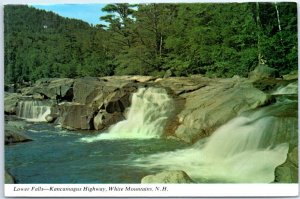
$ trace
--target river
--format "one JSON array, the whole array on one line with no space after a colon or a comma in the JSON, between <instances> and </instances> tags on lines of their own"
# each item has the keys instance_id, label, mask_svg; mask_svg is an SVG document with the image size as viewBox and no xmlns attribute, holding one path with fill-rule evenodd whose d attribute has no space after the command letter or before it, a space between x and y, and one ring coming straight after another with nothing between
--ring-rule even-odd
<instances>
[{"instance_id":1,"label":"river","mask_svg":"<svg viewBox=\"0 0 300 199\"><path fill-rule=\"evenodd\" d=\"M297 146L298 112L297 84L290 84L285 87L281 87L273 94L277 102L267 106L244 112L218 128L210 137L200 140L191 146L175 140L161 138L166 121L173 109L173 102L168 96L166 91L158 88L139 89L137 93L133 94L132 103L126 119L114 125L106 131L96 135L81 131L68 131L56 126L42 122L31 122L43 120L32 120L33 115L39 116L44 114L31 114L37 110L49 110L38 108L36 103L28 102L33 105L23 104L29 114L22 114L23 118L29 115L29 120L25 124L25 134L31 137L33 141L19 144L5 146L5 165L17 180L18 183L139 183L143 176L164 170L175 169L184 170L194 181L202 183L213 182L222 183L226 182L233 183L266 183L273 182L275 168L286 160L288 151L293 147ZM17 125L19 121L11 121L6 124L6 127Z\"/></svg>"}]
</instances>

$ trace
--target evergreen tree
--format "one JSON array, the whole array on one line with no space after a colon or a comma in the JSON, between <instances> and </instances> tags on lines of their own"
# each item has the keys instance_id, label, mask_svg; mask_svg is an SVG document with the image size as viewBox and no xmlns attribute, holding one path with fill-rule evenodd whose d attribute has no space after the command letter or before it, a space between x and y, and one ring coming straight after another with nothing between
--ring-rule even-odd
<instances>
[{"instance_id":1,"label":"evergreen tree","mask_svg":"<svg viewBox=\"0 0 300 199\"><path fill-rule=\"evenodd\" d=\"M102 25L92 26L79 20L64 18L52 13L26 6L16 5L5 5L4 10L4 51L5 83L19 83L36 80L45 77L69 77L117 75L148 75L161 76L169 69L175 76L187 76L193 74L203 74L219 77L231 77L235 75L245 76L259 64L264 62L271 67L276 68L282 75L297 69L298 54L297 43L297 3L287 3L235 3L217 4L213 3L181 4L141 4L137 5L123 4L108 4L102 9L108 14L100 19L108 22L107 26Z\"/></svg>"}]
</instances>

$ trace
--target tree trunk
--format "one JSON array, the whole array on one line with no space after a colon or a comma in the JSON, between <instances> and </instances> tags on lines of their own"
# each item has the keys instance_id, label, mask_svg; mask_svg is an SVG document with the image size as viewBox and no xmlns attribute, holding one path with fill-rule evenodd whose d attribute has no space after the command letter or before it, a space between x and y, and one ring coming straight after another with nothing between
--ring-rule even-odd
<instances>
[{"instance_id":1,"label":"tree trunk","mask_svg":"<svg viewBox=\"0 0 300 199\"><path fill-rule=\"evenodd\" d=\"M258 57L258 65L263 64L263 62L264 62L262 58L263 56L261 50L261 38L262 30L260 18L259 11L259 4L260 3L256 2L256 17L257 31L258 29L257 34L257 41Z\"/></svg>"},{"instance_id":2,"label":"tree trunk","mask_svg":"<svg viewBox=\"0 0 300 199\"><path fill-rule=\"evenodd\" d=\"M275 1L275 6L277 17L278 26L280 37L281 44L283 45L283 42L281 32L282 29L281 28L280 16L278 7L276 2Z\"/></svg>"},{"instance_id":3,"label":"tree trunk","mask_svg":"<svg viewBox=\"0 0 300 199\"><path fill-rule=\"evenodd\" d=\"M279 31L281 31L281 25L279 12L276 1L275 3L275 7L277 15L278 27Z\"/></svg>"},{"instance_id":4,"label":"tree trunk","mask_svg":"<svg viewBox=\"0 0 300 199\"><path fill-rule=\"evenodd\" d=\"M162 45L163 39L161 34L160 39L160 58L162 55Z\"/></svg>"}]
</instances>

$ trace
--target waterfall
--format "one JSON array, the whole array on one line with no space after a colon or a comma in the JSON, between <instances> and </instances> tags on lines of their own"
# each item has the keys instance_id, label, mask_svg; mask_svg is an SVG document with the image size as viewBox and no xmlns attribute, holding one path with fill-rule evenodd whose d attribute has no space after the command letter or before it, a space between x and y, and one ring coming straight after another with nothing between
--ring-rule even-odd
<instances>
[{"instance_id":1,"label":"waterfall","mask_svg":"<svg viewBox=\"0 0 300 199\"><path fill-rule=\"evenodd\" d=\"M17 112L17 116L21 118L25 119L29 121L38 122L46 121L45 117L51 113L51 107L49 104L42 101L29 100L25 100L23 101L19 101L18 103Z\"/></svg>"},{"instance_id":2,"label":"waterfall","mask_svg":"<svg viewBox=\"0 0 300 199\"><path fill-rule=\"evenodd\" d=\"M286 86L279 87L276 91L271 94L275 95L281 95L294 94L298 94L298 82L294 82L292 83L291 83Z\"/></svg>"},{"instance_id":3,"label":"waterfall","mask_svg":"<svg viewBox=\"0 0 300 199\"><path fill-rule=\"evenodd\" d=\"M277 117L281 110L281 104L277 104L255 111L249 112L233 119L219 128L208 138L195 143L191 148L151 155L143 159L134 160L134 165L150 168L157 168L165 170L173 169L186 171L189 176L197 182L246 183L268 183L274 181L274 171L276 167L284 162L287 156L289 145L285 142L290 141L282 135L287 132L282 132L283 124L285 125L284 129L291 125L291 122L284 123L288 120ZM297 136L297 123L296 119L293 124L295 128L293 133L296 134L292 136L288 135L289 139L294 139L293 136ZM295 107L295 102L290 105ZM286 134L293 134L289 132Z\"/></svg>"},{"instance_id":4,"label":"waterfall","mask_svg":"<svg viewBox=\"0 0 300 199\"><path fill-rule=\"evenodd\" d=\"M137 92L133 94L132 99L131 106L128 112L127 119L116 124L109 129L108 132L100 134L101 135L89 138L83 138L82 140L86 142L92 142L97 140L106 139L140 139L157 138L161 137L164 133L164 129L168 118L172 112L174 108L173 101L168 95L165 89L159 88L139 88Z\"/></svg>"}]
</instances>

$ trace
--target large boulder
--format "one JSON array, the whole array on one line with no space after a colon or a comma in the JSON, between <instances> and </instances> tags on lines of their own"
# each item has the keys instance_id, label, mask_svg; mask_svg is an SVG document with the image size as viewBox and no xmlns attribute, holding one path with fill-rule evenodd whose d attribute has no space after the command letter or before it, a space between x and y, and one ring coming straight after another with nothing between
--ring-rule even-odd
<instances>
[{"instance_id":1,"label":"large boulder","mask_svg":"<svg viewBox=\"0 0 300 199\"><path fill-rule=\"evenodd\" d=\"M117 112L109 113L102 109L101 109L95 117L94 116L93 122L95 130L101 130L105 128L107 128L112 125L124 119L124 118L121 112Z\"/></svg>"},{"instance_id":2,"label":"large boulder","mask_svg":"<svg viewBox=\"0 0 300 199\"><path fill-rule=\"evenodd\" d=\"M105 109L108 113L119 112L124 112L126 108L130 106L131 102L129 101L131 101L130 96L131 98L132 93L136 92L137 88L133 86L125 86L124 88L118 89L107 96L106 97L104 101L104 105Z\"/></svg>"},{"instance_id":3,"label":"large boulder","mask_svg":"<svg viewBox=\"0 0 300 199\"><path fill-rule=\"evenodd\" d=\"M5 130L5 145L7 145L15 143L24 142L30 141L32 140L25 135L21 133L19 133L9 130Z\"/></svg>"},{"instance_id":4,"label":"large boulder","mask_svg":"<svg viewBox=\"0 0 300 199\"><path fill-rule=\"evenodd\" d=\"M131 93L135 91L138 86L138 83L134 83L133 79L127 78L123 77L112 77L94 78L88 77L90 78L84 78L76 79L74 85L74 97L73 101L82 104L90 105L98 109L100 109L105 103L105 107L109 103L113 101L117 101L121 98L123 98L126 94L127 98ZM122 101L122 103L126 101L125 97Z\"/></svg>"},{"instance_id":5,"label":"large boulder","mask_svg":"<svg viewBox=\"0 0 300 199\"><path fill-rule=\"evenodd\" d=\"M219 80L215 79L214 81L206 82L206 86L201 87L197 90L186 93L182 93L180 96L186 100L184 108L178 115L178 121L179 125L175 132L176 136L187 142L194 142L201 138L209 136L214 130L236 116L243 112L266 104L270 102L270 97L263 92L253 87L252 83L246 81L224 80Z\"/></svg>"},{"instance_id":6,"label":"large boulder","mask_svg":"<svg viewBox=\"0 0 300 199\"><path fill-rule=\"evenodd\" d=\"M5 130L9 130L15 132L21 132L28 128L28 126L31 125L27 122L23 120L19 120L18 118L10 116L6 116L5 119Z\"/></svg>"},{"instance_id":7,"label":"large boulder","mask_svg":"<svg viewBox=\"0 0 300 199\"><path fill-rule=\"evenodd\" d=\"M56 121L55 120L59 117L58 116L57 114L52 114L52 113L48 115L45 117L45 119L48 123L52 123Z\"/></svg>"},{"instance_id":8,"label":"large boulder","mask_svg":"<svg viewBox=\"0 0 300 199\"><path fill-rule=\"evenodd\" d=\"M287 156L287 160L281 165L276 168L275 171L275 178L274 182L285 183L298 183L298 147L294 147L288 154Z\"/></svg>"},{"instance_id":9,"label":"large boulder","mask_svg":"<svg viewBox=\"0 0 300 199\"><path fill-rule=\"evenodd\" d=\"M270 110L265 111L266 115L272 116L275 121L273 127L269 131L276 135L276 137L272 136L271 140L276 144L285 143L289 143L289 150L286 161L275 169L275 178L274 182L285 183L298 183L298 101L286 103L271 107L266 107Z\"/></svg>"},{"instance_id":10,"label":"large boulder","mask_svg":"<svg viewBox=\"0 0 300 199\"><path fill-rule=\"evenodd\" d=\"M117 77L98 78L93 77L78 78L74 81L73 90L74 97L72 103L64 103L60 104L59 119L62 127L70 129L84 129L88 130L93 129L100 130L106 128L115 123L123 119L124 119L123 114L126 108L130 106L130 100L131 94L137 90L138 84L129 78L120 78L119 82Z\"/></svg>"},{"instance_id":11,"label":"large boulder","mask_svg":"<svg viewBox=\"0 0 300 199\"><path fill-rule=\"evenodd\" d=\"M15 179L14 178L9 172L5 170L5 184L14 184L15 183Z\"/></svg>"},{"instance_id":12,"label":"large boulder","mask_svg":"<svg viewBox=\"0 0 300 199\"><path fill-rule=\"evenodd\" d=\"M275 78L279 77L279 74L277 70L273 68L266 66L268 65L263 64L259 64L254 70L249 73L249 78L252 80L257 80L269 78Z\"/></svg>"},{"instance_id":13,"label":"large boulder","mask_svg":"<svg viewBox=\"0 0 300 199\"><path fill-rule=\"evenodd\" d=\"M74 81L73 79L65 78L45 78L37 81L36 82L32 87L27 87L23 89L22 90L22 94L25 95L32 95L39 98L40 99L46 99L48 98L57 100L62 101L71 101L73 97L73 85Z\"/></svg>"},{"instance_id":14,"label":"large boulder","mask_svg":"<svg viewBox=\"0 0 300 199\"><path fill-rule=\"evenodd\" d=\"M114 90L115 88L107 86L107 88L104 81L100 81L98 78L86 77L84 78L80 78L75 80L73 88L74 94L73 102L74 102L82 104L87 104L85 105L91 104L96 97L100 100L102 101L105 96L106 95ZM101 97L98 96L100 95Z\"/></svg>"},{"instance_id":15,"label":"large boulder","mask_svg":"<svg viewBox=\"0 0 300 199\"><path fill-rule=\"evenodd\" d=\"M92 107L82 104L74 103L66 102L68 103L63 103L59 105L60 113L60 122L62 127L65 128L72 130L78 129L89 130L94 129L93 124L94 111Z\"/></svg>"},{"instance_id":16,"label":"large boulder","mask_svg":"<svg viewBox=\"0 0 300 199\"><path fill-rule=\"evenodd\" d=\"M11 93L5 92L4 97L4 113L9 115L13 115L16 114L18 100L20 99L21 95L22 94L16 93Z\"/></svg>"},{"instance_id":17,"label":"large boulder","mask_svg":"<svg viewBox=\"0 0 300 199\"><path fill-rule=\"evenodd\" d=\"M142 178L141 182L142 184L159 183L169 183L167 184L182 183L186 184L189 183L194 183L192 179L183 171L179 170L174 170L170 171L164 171L160 173L153 175L149 175Z\"/></svg>"}]
</instances>

